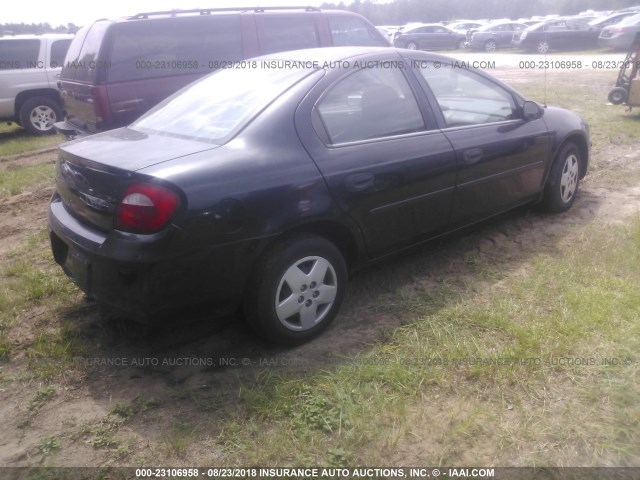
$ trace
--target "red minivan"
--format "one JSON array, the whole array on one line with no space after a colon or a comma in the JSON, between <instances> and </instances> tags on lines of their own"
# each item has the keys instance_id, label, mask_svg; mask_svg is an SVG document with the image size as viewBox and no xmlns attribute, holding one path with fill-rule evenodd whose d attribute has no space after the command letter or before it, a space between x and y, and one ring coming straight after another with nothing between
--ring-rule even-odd
<instances>
[{"instance_id":1,"label":"red minivan","mask_svg":"<svg viewBox=\"0 0 640 480\"><path fill-rule=\"evenodd\" d=\"M330 46L389 46L389 42L364 17L351 12L335 10L324 11L316 8L275 7L248 9L200 9L142 13L129 18L117 20L98 20L77 33L68 51L58 84L64 104L66 121L55 123L55 129L69 137L91 134L127 125L168 96L200 77L217 69L234 66L252 57L281 51Z\"/></svg>"}]
</instances>

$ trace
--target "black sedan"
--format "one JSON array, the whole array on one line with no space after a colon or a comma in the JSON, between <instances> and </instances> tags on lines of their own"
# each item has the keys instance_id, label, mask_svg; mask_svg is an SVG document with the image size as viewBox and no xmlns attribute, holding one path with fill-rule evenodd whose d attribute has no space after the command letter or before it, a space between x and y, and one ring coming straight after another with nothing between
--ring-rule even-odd
<instances>
[{"instance_id":1,"label":"black sedan","mask_svg":"<svg viewBox=\"0 0 640 480\"><path fill-rule=\"evenodd\" d=\"M507 47L508 48L512 47L512 39L515 32L520 32L528 28L525 24L514 22L498 22L484 26L467 34L468 40L468 47L474 49L480 50L481 49L489 53L495 52L498 49Z\"/></svg>"},{"instance_id":2,"label":"black sedan","mask_svg":"<svg viewBox=\"0 0 640 480\"><path fill-rule=\"evenodd\" d=\"M451 49L464 48L466 41L466 33L458 32L439 24L424 24L426 25L417 26L407 30L404 30L395 37L393 45L400 48L405 48L413 50L418 49L434 50L443 49Z\"/></svg>"},{"instance_id":3,"label":"black sedan","mask_svg":"<svg viewBox=\"0 0 640 480\"><path fill-rule=\"evenodd\" d=\"M557 51L564 50L575 50L593 48L596 46L599 30L591 27L584 18L562 18L548 21L534 25L522 31L514 33L512 41L514 46L523 49L543 54L553 50Z\"/></svg>"},{"instance_id":4,"label":"black sedan","mask_svg":"<svg viewBox=\"0 0 640 480\"><path fill-rule=\"evenodd\" d=\"M62 144L56 166L56 191L49 205L49 229L54 258L84 292L134 318L151 323L167 318L182 322L191 307L234 312L241 306L247 321L267 339L287 345L300 344L321 333L336 315L346 290L348 271L405 248L472 224L523 204L539 202L550 212L566 211L575 200L579 182L587 172L590 144L587 126L579 116L567 110L539 106L483 72L465 68L449 57L408 50L348 47L300 51L260 58L210 75L178 92L129 126Z\"/></svg>"}]
</instances>

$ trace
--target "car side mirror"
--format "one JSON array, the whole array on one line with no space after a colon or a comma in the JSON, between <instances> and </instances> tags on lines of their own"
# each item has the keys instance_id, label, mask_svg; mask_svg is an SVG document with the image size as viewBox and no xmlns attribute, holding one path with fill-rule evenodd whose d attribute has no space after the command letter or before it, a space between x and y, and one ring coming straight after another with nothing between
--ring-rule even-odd
<instances>
[{"instance_id":1,"label":"car side mirror","mask_svg":"<svg viewBox=\"0 0 640 480\"><path fill-rule=\"evenodd\" d=\"M528 121L536 120L542 117L544 113L544 109L540 105L535 102L531 101L525 101L522 108L523 118Z\"/></svg>"}]
</instances>

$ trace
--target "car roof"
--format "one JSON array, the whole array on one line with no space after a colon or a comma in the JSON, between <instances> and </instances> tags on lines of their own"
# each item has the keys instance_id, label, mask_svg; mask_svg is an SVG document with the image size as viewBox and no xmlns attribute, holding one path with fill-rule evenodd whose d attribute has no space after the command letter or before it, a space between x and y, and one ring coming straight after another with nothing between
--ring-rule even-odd
<instances>
[{"instance_id":1,"label":"car roof","mask_svg":"<svg viewBox=\"0 0 640 480\"><path fill-rule=\"evenodd\" d=\"M388 57L395 57L399 60L418 55L425 57L425 60L440 61L447 62L456 60L448 56L426 51L414 51L401 48L389 47L349 46L345 47L329 47L305 49L275 53L251 59L257 61L270 59L295 61L304 62L316 62L319 64L326 64L332 62L351 62L359 58L357 57L378 56L385 53Z\"/></svg>"}]
</instances>

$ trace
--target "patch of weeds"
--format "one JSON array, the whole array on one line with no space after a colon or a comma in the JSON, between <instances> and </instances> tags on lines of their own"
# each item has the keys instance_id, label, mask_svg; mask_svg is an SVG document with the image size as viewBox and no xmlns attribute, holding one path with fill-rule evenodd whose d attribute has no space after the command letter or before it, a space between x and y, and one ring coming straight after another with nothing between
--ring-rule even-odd
<instances>
[{"instance_id":1,"label":"patch of weeds","mask_svg":"<svg viewBox=\"0 0 640 480\"><path fill-rule=\"evenodd\" d=\"M43 439L43 441L39 447L39 448L42 453L46 455L51 453L60 449L60 439L56 436L48 436Z\"/></svg>"},{"instance_id":2,"label":"patch of weeds","mask_svg":"<svg viewBox=\"0 0 640 480\"><path fill-rule=\"evenodd\" d=\"M171 430L168 435L165 445L169 452L173 455L181 459L187 458L188 450L192 442L198 427L194 427L186 422L176 421L173 425Z\"/></svg>"},{"instance_id":3,"label":"patch of weeds","mask_svg":"<svg viewBox=\"0 0 640 480\"><path fill-rule=\"evenodd\" d=\"M87 442L95 448L108 448L117 447L120 445L115 435L121 424L121 421L116 420L109 416L105 419L92 426L89 429L90 437Z\"/></svg>"},{"instance_id":4,"label":"patch of weeds","mask_svg":"<svg viewBox=\"0 0 640 480\"><path fill-rule=\"evenodd\" d=\"M136 413L143 413L151 409L156 408L162 403L159 400L155 398L144 399L138 395L133 401L133 411Z\"/></svg>"},{"instance_id":5,"label":"patch of weeds","mask_svg":"<svg viewBox=\"0 0 640 480\"><path fill-rule=\"evenodd\" d=\"M327 451L329 459L329 465L336 467L345 467L353 464L353 457L349 452L342 448L331 448Z\"/></svg>"},{"instance_id":6,"label":"patch of weeds","mask_svg":"<svg viewBox=\"0 0 640 480\"><path fill-rule=\"evenodd\" d=\"M74 365L72 360L74 356L80 356L83 350L80 335L76 329L69 324L63 323L61 327L56 331L43 333L39 334L26 352L27 364L35 376L39 378L50 378L62 372L66 371Z\"/></svg>"},{"instance_id":7,"label":"patch of weeds","mask_svg":"<svg viewBox=\"0 0 640 480\"><path fill-rule=\"evenodd\" d=\"M4 334L1 330L0 333L0 362L5 361L8 359L11 352L11 344L4 338Z\"/></svg>"},{"instance_id":8,"label":"patch of weeds","mask_svg":"<svg viewBox=\"0 0 640 480\"><path fill-rule=\"evenodd\" d=\"M116 404L109 412L110 415L117 415L124 419L128 419L134 415L134 410L132 406L120 404Z\"/></svg>"},{"instance_id":9,"label":"patch of weeds","mask_svg":"<svg viewBox=\"0 0 640 480\"><path fill-rule=\"evenodd\" d=\"M37 412L41 408L53 397L55 393L55 388L50 385L41 388L35 392L33 396L29 402L29 410L33 412Z\"/></svg>"},{"instance_id":10,"label":"patch of weeds","mask_svg":"<svg viewBox=\"0 0 640 480\"><path fill-rule=\"evenodd\" d=\"M308 392L305 392L301 395L304 400L299 410L292 411L293 425L303 430L314 429L323 431L329 433L336 431L339 427L341 423L341 411L326 398L322 396L315 396Z\"/></svg>"}]
</instances>

